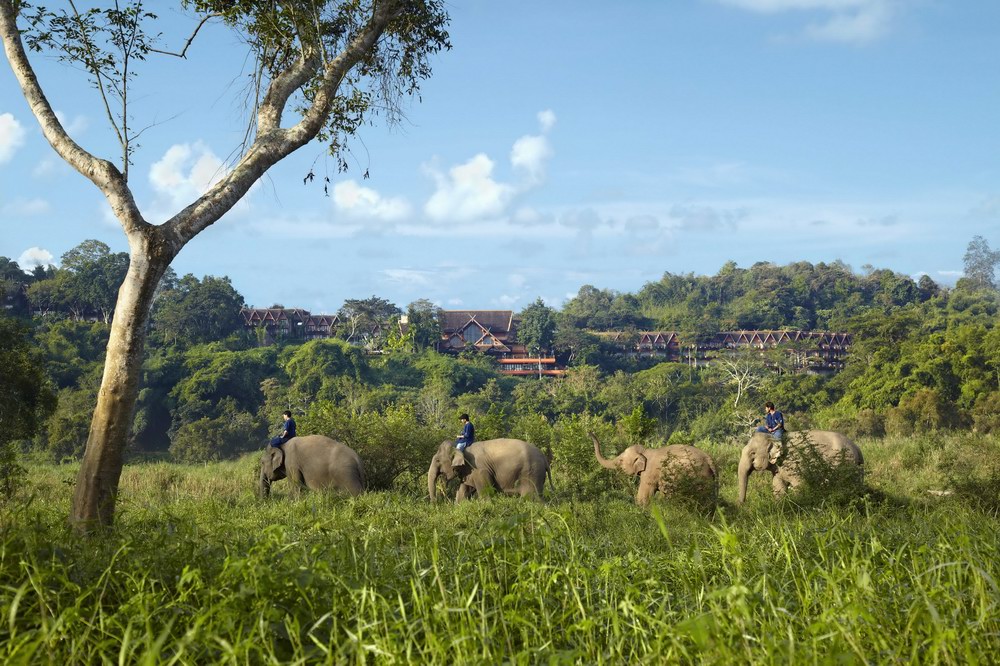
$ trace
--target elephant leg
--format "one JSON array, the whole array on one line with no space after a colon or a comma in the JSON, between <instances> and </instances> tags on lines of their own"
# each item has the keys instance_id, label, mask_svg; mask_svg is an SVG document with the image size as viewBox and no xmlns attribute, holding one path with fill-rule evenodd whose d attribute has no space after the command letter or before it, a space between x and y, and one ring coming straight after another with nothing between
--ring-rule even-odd
<instances>
[{"instance_id":1,"label":"elephant leg","mask_svg":"<svg viewBox=\"0 0 1000 666\"><path fill-rule=\"evenodd\" d=\"M776 498L779 498L783 496L787 490L788 484L786 480L779 474L775 474L772 478L772 487L773 493Z\"/></svg>"},{"instance_id":2,"label":"elephant leg","mask_svg":"<svg viewBox=\"0 0 1000 666\"><path fill-rule=\"evenodd\" d=\"M459 487L456 496L456 503L459 503L468 500L471 487L463 483Z\"/></svg>"},{"instance_id":3,"label":"elephant leg","mask_svg":"<svg viewBox=\"0 0 1000 666\"><path fill-rule=\"evenodd\" d=\"M636 497L636 503L641 506L647 506L649 503L657 488L657 480L650 475L643 475L641 478L639 488Z\"/></svg>"},{"instance_id":4,"label":"elephant leg","mask_svg":"<svg viewBox=\"0 0 1000 666\"><path fill-rule=\"evenodd\" d=\"M532 478L526 476L519 482L519 495L522 497L529 497L536 498L540 496L540 489Z\"/></svg>"}]
</instances>

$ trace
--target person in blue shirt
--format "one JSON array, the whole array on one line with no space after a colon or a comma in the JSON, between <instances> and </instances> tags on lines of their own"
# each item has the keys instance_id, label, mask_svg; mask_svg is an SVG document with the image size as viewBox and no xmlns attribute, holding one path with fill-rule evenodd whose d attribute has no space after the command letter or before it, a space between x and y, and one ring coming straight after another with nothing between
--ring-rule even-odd
<instances>
[{"instance_id":1,"label":"person in blue shirt","mask_svg":"<svg viewBox=\"0 0 1000 666\"><path fill-rule=\"evenodd\" d=\"M280 446L292 438L296 436L296 425L294 420L290 411L287 410L282 413L283 419L282 434L271 439L270 446L275 447L279 447Z\"/></svg>"},{"instance_id":2,"label":"person in blue shirt","mask_svg":"<svg viewBox=\"0 0 1000 666\"><path fill-rule=\"evenodd\" d=\"M769 434L776 439L781 439L784 433L785 424L783 416L781 412L777 410L772 402L765 402L765 408L766 412L765 417L765 424L757 427L757 432L764 432Z\"/></svg>"},{"instance_id":3,"label":"person in blue shirt","mask_svg":"<svg viewBox=\"0 0 1000 666\"><path fill-rule=\"evenodd\" d=\"M475 430L473 424L470 422L469 415L463 413L460 417L460 419L463 424L463 428L461 433L458 437L455 445L458 451L462 451L475 441Z\"/></svg>"}]
</instances>

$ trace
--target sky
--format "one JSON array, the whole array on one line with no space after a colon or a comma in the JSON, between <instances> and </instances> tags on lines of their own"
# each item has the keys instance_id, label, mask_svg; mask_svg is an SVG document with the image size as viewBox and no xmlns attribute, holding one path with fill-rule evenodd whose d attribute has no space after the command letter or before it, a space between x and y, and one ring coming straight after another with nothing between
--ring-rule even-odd
<instances>
[{"instance_id":1,"label":"sky","mask_svg":"<svg viewBox=\"0 0 1000 666\"><path fill-rule=\"evenodd\" d=\"M300 307L319 313L336 311L346 299L378 295L402 306L424 297L447 309L521 309L538 298L557 308L585 284L631 293L668 272L713 275L730 259L738 264L844 261L860 273L869 265L952 285L961 274L965 249L975 234L1000 248L1000 2L993 0L507 0L451 0L451 50L433 57L434 72L397 126L365 126L350 143L349 170L340 174L321 143L310 144L274 167L235 209L187 245L172 263L177 274L228 276L249 305ZM134 124L145 128L129 182L147 220L160 223L192 201L233 162L245 129L246 56L242 42L220 25L209 25L192 44L186 60L155 56L144 64L133 86ZM124 235L96 187L62 162L46 143L4 59L0 66L0 252L26 267L59 261L62 254L86 239L100 239L117 251L127 250ZM38 78L71 135L92 153L115 160L118 151L96 92L80 71L33 53ZM155 3L163 48L180 48L196 21L164 1Z\"/></svg>"}]
</instances>

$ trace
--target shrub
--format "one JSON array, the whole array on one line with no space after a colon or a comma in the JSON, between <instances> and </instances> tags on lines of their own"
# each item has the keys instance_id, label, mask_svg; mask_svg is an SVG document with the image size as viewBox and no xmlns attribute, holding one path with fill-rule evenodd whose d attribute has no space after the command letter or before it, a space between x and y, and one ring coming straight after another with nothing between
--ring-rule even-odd
<instances>
[{"instance_id":1,"label":"shrub","mask_svg":"<svg viewBox=\"0 0 1000 666\"><path fill-rule=\"evenodd\" d=\"M174 459L185 462L200 462L215 461L235 457L241 454L261 447L265 437L265 432L254 416L248 413L237 411L231 404L221 416L215 418L203 417L195 421L182 424L172 436L169 451Z\"/></svg>"},{"instance_id":2,"label":"shrub","mask_svg":"<svg viewBox=\"0 0 1000 666\"><path fill-rule=\"evenodd\" d=\"M383 490L410 485L417 478L425 474L429 463L439 444L452 433L448 431L420 423L412 405L387 406L384 410L353 414L329 401L315 402L298 425L301 434L312 433L323 434L346 444L356 451L364 463L367 486L369 490Z\"/></svg>"}]
</instances>

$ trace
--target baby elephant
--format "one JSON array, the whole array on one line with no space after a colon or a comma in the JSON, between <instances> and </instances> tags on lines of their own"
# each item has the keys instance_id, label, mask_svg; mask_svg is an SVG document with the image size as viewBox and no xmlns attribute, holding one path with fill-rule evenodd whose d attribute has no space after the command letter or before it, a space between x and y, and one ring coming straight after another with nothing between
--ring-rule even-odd
<instances>
[{"instance_id":1,"label":"baby elephant","mask_svg":"<svg viewBox=\"0 0 1000 666\"><path fill-rule=\"evenodd\" d=\"M290 439L280 447L268 447L261 459L260 482L260 496L268 497L273 482L287 477L292 484L292 495L299 496L302 486L312 489L330 488L356 496L364 491L365 481L362 461L356 452L346 445L321 435L309 435Z\"/></svg>"},{"instance_id":2,"label":"baby elephant","mask_svg":"<svg viewBox=\"0 0 1000 666\"><path fill-rule=\"evenodd\" d=\"M599 441L593 433L589 433L594 445L595 454L599 463L607 469L619 469L632 476L639 476L640 483L635 502L641 506L646 506L655 492L659 491L662 495L666 496L687 486L701 494L710 493L713 498L717 495L717 475L715 466L710 456L696 447L685 445L672 445L660 448L647 448L641 445L635 445L628 448L612 460L605 459L601 454Z\"/></svg>"}]
</instances>

